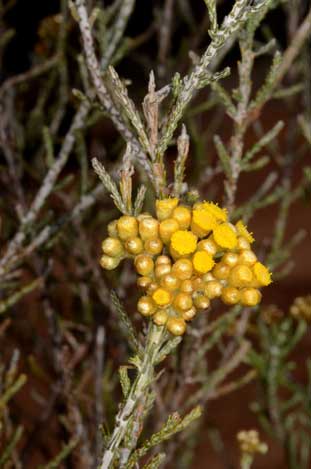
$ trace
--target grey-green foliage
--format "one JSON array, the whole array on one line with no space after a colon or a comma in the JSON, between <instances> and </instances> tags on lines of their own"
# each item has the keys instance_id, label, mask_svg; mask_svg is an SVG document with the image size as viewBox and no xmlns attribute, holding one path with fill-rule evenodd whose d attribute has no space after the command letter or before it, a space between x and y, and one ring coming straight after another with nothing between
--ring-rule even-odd
<instances>
[{"instance_id":1,"label":"grey-green foliage","mask_svg":"<svg viewBox=\"0 0 311 469\"><path fill-rule=\"evenodd\" d=\"M199 405L188 413L185 417L181 418L177 411L174 414L170 415L166 423L159 432L152 435L150 439L146 440L138 449L134 451L127 464L125 469L130 469L134 468L136 463L153 447L169 439L176 433L182 431L186 428L195 420L201 416L202 411Z\"/></svg>"},{"instance_id":2,"label":"grey-green foliage","mask_svg":"<svg viewBox=\"0 0 311 469\"><path fill-rule=\"evenodd\" d=\"M302 320L297 322L290 318L277 321L273 324L266 324L262 319L258 319L258 327L260 341L258 350L250 350L249 355L249 361L258 372L261 387L258 402L252 404L252 408L258 417L259 421L263 427L271 436L279 438L286 450L288 466L292 469L296 468L307 469L311 452L310 438L311 426L311 411L310 388L311 384L310 361L305 362L308 378L307 385L298 384L292 375L296 367L295 362L289 357L306 332L307 324Z\"/></svg>"}]
</instances>

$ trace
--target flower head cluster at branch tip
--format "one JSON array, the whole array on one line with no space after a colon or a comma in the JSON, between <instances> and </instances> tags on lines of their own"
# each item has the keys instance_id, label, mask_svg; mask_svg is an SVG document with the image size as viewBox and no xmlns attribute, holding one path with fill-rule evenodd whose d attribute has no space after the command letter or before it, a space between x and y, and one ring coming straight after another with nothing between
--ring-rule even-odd
<instances>
[{"instance_id":1,"label":"flower head cluster at branch tip","mask_svg":"<svg viewBox=\"0 0 311 469\"><path fill-rule=\"evenodd\" d=\"M308 296L301 297L297 297L294 302L290 308L290 313L293 317L297 319L301 319L306 321L311 324L311 295L306 295Z\"/></svg>"},{"instance_id":2,"label":"flower head cluster at branch tip","mask_svg":"<svg viewBox=\"0 0 311 469\"><path fill-rule=\"evenodd\" d=\"M247 431L240 431L237 435L237 439L240 447L240 451L243 453L253 454L258 453L264 454L267 452L268 448L267 444L260 441L259 435L256 430L251 430Z\"/></svg>"},{"instance_id":3,"label":"flower head cluster at branch tip","mask_svg":"<svg viewBox=\"0 0 311 469\"><path fill-rule=\"evenodd\" d=\"M117 267L123 258L133 258L136 271L139 276L136 284L145 292L138 302L138 310L143 316L151 317L157 325L165 325L173 335L182 335L186 329L186 322L192 320L198 311L208 308L211 300L219 297L226 305L256 306L262 300L259 288L268 285L271 281L271 275L266 267L258 261L250 246L254 239L241 220L234 225L229 222L226 210L211 202L198 202L192 207L180 204L176 197L156 201L156 218L147 212L136 216L122 216L108 225L108 236L102 243L103 255L100 262L104 269L111 270Z\"/></svg>"}]
</instances>

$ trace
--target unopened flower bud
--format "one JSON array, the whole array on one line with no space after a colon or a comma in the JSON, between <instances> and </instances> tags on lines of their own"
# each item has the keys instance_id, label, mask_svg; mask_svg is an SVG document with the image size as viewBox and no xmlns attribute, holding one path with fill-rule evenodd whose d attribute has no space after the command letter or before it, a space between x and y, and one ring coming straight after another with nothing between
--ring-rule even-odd
<instances>
[{"instance_id":1,"label":"unopened flower bud","mask_svg":"<svg viewBox=\"0 0 311 469\"><path fill-rule=\"evenodd\" d=\"M205 287L204 290L205 295L210 299L214 299L215 298L220 297L222 290L222 285L219 281L215 280L213 280L208 282L207 282Z\"/></svg>"},{"instance_id":2,"label":"unopened flower bud","mask_svg":"<svg viewBox=\"0 0 311 469\"><path fill-rule=\"evenodd\" d=\"M137 308L140 314L141 314L144 316L150 316L154 314L156 310L156 307L154 303L150 297L148 296L143 296L138 300L137 307Z\"/></svg>"},{"instance_id":3,"label":"unopened flower bud","mask_svg":"<svg viewBox=\"0 0 311 469\"><path fill-rule=\"evenodd\" d=\"M172 272L178 279L183 280L190 279L192 275L193 271L193 267L192 262L188 259L179 259L174 263L172 268Z\"/></svg>"},{"instance_id":4,"label":"unopened flower bud","mask_svg":"<svg viewBox=\"0 0 311 469\"><path fill-rule=\"evenodd\" d=\"M117 228L119 236L122 240L127 240L128 238L135 237L138 235L138 223L136 218L131 216L123 215L125 216L120 217L118 221L117 222Z\"/></svg>"},{"instance_id":5,"label":"unopened flower bud","mask_svg":"<svg viewBox=\"0 0 311 469\"><path fill-rule=\"evenodd\" d=\"M164 310L159 310L154 314L153 319L154 323L158 325L158 326L162 326L165 325L168 319L168 315L166 311Z\"/></svg>"},{"instance_id":6,"label":"unopened flower bud","mask_svg":"<svg viewBox=\"0 0 311 469\"><path fill-rule=\"evenodd\" d=\"M186 230L189 228L191 221L191 212L189 208L182 206L178 206L173 210L172 214L172 218L174 218L178 223L181 230Z\"/></svg>"},{"instance_id":7,"label":"unopened flower bud","mask_svg":"<svg viewBox=\"0 0 311 469\"><path fill-rule=\"evenodd\" d=\"M179 311L184 311L189 310L192 306L193 304L192 299L190 295L186 293L181 292L179 293L178 293L174 299L173 304L174 308Z\"/></svg>"},{"instance_id":8,"label":"unopened flower bud","mask_svg":"<svg viewBox=\"0 0 311 469\"><path fill-rule=\"evenodd\" d=\"M160 223L159 230L160 236L163 243L168 244L170 241L172 236L175 232L179 230L179 226L177 221L176 220L172 218L168 218Z\"/></svg>"},{"instance_id":9,"label":"unopened flower bud","mask_svg":"<svg viewBox=\"0 0 311 469\"><path fill-rule=\"evenodd\" d=\"M106 270L112 270L116 268L119 264L120 262L120 258L116 257L112 257L107 255L103 255L100 260L101 267L105 269Z\"/></svg>"},{"instance_id":10,"label":"unopened flower bud","mask_svg":"<svg viewBox=\"0 0 311 469\"><path fill-rule=\"evenodd\" d=\"M186 325L184 319L180 318L170 317L172 318L169 318L166 324L166 326L169 332L174 335L177 336L183 335L185 333L186 329Z\"/></svg>"},{"instance_id":11,"label":"unopened flower bud","mask_svg":"<svg viewBox=\"0 0 311 469\"><path fill-rule=\"evenodd\" d=\"M159 232L159 221L152 217L147 217L139 221L139 233L142 239L143 240L154 239L158 238Z\"/></svg>"},{"instance_id":12,"label":"unopened flower bud","mask_svg":"<svg viewBox=\"0 0 311 469\"><path fill-rule=\"evenodd\" d=\"M121 242L118 238L109 237L105 239L104 239L102 243L102 249L104 253L105 254L112 257L120 257L123 253L124 252L122 243Z\"/></svg>"},{"instance_id":13,"label":"unopened flower bud","mask_svg":"<svg viewBox=\"0 0 311 469\"><path fill-rule=\"evenodd\" d=\"M151 255L157 255L161 253L163 249L163 244L160 238L152 238L147 240L146 240L144 244L144 248L147 253Z\"/></svg>"},{"instance_id":14,"label":"unopened flower bud","mask_svg":"<svg viewBox=\"0 0 311 469\"><path fill-rule=\"evenodd\" d=\"M245 288L241 290L240 300L242 305L247 306L255 306L260 303L261 299L261 294L258 289L252 288Z\"/></svg>"},{"instance_id":15,"label":"unopened flower bud","mask_svg":"<svg viewBox=\"0 0 311 469\"><path fill-rule=\"evenodd\" d=\"M143 250L143 244L141 238L137 237L130 237L132 238L128 238L125 243L125 247L128 252L133 255L137 255L141 253Z\"/></svg>"},{"instance_id":16,"label":"unopened flower bud","mask_svg":"<svg viewBox=\"0 0 311 469\"><path fill-rule=\"evenodd\" d=\"M166 198L168 199L157 200L156 203L156 212L158 220L162 221L168 219L166 218L170 218L173 212L173 211L177 206L179 201L178 198Z\"/></svg>"},{"instance_id":17,"label":"unopened flower bud","mask_svg":"<svg viewBox=\"0 0 311 469\"><path fill-rule=\"evenodd\" d=\"M240 300L240 293L238 289L233 287L227 286L229 287L224 287L222 291L221 298L224 303L228 305L233 305L237 304Z\"/></svg>"},{"instance_id":18,"label":"unopened flower bud","mask_svg":"<svg viewBox=\"0 0 311 469\"><path fill-rule=\"evenodd\" d=\"M151 257L147 255L141 254L136 257L134 262L136 270L140 275L147 276L153 272L154 267L154 263Z\"/></svg>"}]
</instances>

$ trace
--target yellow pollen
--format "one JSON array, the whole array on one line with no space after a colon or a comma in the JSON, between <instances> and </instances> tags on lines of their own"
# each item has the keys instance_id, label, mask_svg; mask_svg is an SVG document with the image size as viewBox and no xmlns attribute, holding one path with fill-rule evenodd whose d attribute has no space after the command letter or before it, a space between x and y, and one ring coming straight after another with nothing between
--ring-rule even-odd
<instances>
[{"instance_id":1,"label":"yellow pollen","mask_svg":"<svg viewBox=\"0 0 311 469\"><path fill-rule=\"evenodd\" d=\"M178 230L172 235L171 240L171 245L174 250L175 251L180 255L185 255L190 254L196 250L197 244L197 237L191 232L190 231Z\"/></svg>"},{"instance_id":2,"label":"yellow pollen","mask_svg":"<svg viewBox=\"0 0 311 469\"><path fill-rule=\"evenodd\" d=\"M215 216L204 209L196 209L194 210L193 211L193 222L200 228L205 231L209 231L213 229L216 225L216 220Z\"/></svg>"},{"instance_id":3,"label":"yellow pollen","mask_svg":"<svg viewBox=\"0 0 311 469\"><path fill-rule=\"evenodd\" d=\"M253 243L255 240L251 232L249 232L247 228L242 221L243 220L239 220L236 224L236 228L237 228L239 234L245 238L249 243Z\"/></svg>"},{"instance_id":4,"label":"yellow pollen","mask_svg":"<svg viewBox=\"0 0 311 469\"><path fill-rule=\"evenodd\" d=\"M214 239L218 245L224 248L232 249L236 247L237 241L237 237L233 229L229 224L224 223L215 227L213 230Z\"/></svg>"},{"instance_id":5,"label":"yellow pollen","mask_svg":"<svg viewBox=\"0 0 311 469\"><path fill-rule=\"evenodd\" d=\"M171 296L169 292L166 290L162 288L159 288L155 290L152 296L153 299L156 304L160 306L164 306L169 304L171 300Z\"/></svg>"},{"instance_id":6,"label":"yellow pollen","mask_svg":"<svg viewBox=\"0 0 311 469\"><path fill-rule=\"evenodd\" d=\"M215 263L211 255L209 254L205 251L199 251L194 254L193 259L193 265L196 271L200 273L204 274L210 271L213 267Z\"/></svg>"},{"instance_id":7,"label":"yellow pollen","mask_svg":"<svg viewBox=\"0 0 311 469\"><path fill-rule=\"evenodd\" d=\"M223 209L216 204L212 202L205 202L202 204L202 208L210 213L218 220L223 222L227 220L227 210L225 209Z\"/></svg>"},{"instance_id":8,"label":"yellow pollen","mask_svg":"<svg viewBox=\"0 0 311 469\"><path fill-rule=\"evenodd\" d=\"M271 274L267 268L261 263L257 261L253 267L253 270L256 278L258 281L262 286L266 286L270 284L272 282L271 278Z\"/></svg>"}]
</instances>

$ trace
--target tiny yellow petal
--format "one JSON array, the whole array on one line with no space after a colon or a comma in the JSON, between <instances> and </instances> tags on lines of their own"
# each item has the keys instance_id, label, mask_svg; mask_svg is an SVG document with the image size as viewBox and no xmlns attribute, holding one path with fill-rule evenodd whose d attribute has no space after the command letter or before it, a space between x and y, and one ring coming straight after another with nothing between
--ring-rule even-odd
<instances>
[{"instance_id":1,"label":"tiny yellow petal","mask_svg":"<svg viewBox=\"0 0 311 469\"><path fill-rule=\"evenodd\" d=\"M217 221L215 217L210 213L206 210L199 208L193 210L193 214L191 226L191 229L197 236L202 237L206 236L217 224Z\"/></svg>"},{"instance_id":2,"label":"tiny yellow petal","mask_svg":"<svg viewBox=\"0 0 311 469\"><path fill-rule=\"evenodd\" d=\"M211 255L207 253L208 252L202 250L195 253L193 257L193 265L195 269L198 273L204 274L210 271L213 267L215 263Z\"/></svg>"},{"instance_id":3,"label":"tiny yellow petal","mask_svg":"<svg viewBox=\"0 0 311 469\"><path fill-rule=\"evenodd\" d=\"M196 249L197 245L197 238L192 232L183 230L178 230L172 235L171 240L171 246L175 252L176 252L180 255L185 255L193 253Z\"/></svg>"},{"instance_id":4,"label":"tiny yellow petal","mask_svg":"<svg viewBox=\"0 0 311 469\"><path fill-rule=\"evenodd\" d=\"M216 204L212 202L205 202L202 204L202 208L206 210L210 213L218 220L223 222L227 220L227 210L225 209L223 209Z\"/></svg>"},{"instance_id":5,"label":"tiny yellow petal","mask_svg":"<svg viewBox=\"0 0 311 469\"><path fill-rule=\"evenodd\" d=\"M242 221L243 220L239 220L235 225L238 231L239 235L240 235L246 239L249 243L253 243L255 240L251 232L249 232L247 228Z\"/></svg>"},{"instance_id":6,"label":"tiny yellow petal","mask_svg":"<svg viewBox=\"0 0 311 469\"><path fill-rule=\"evenodd\" d=\"M158 288L153 292L152 297L155 303L160 306L165 306L169 304L170 304L172 298L170 292L163 288Z\"/></svg>"},{"instance_id":7,"label":"tiny yellow petal","mask_svg":"<svg viewBox=\"0 0 311 469\"><path fill-rule=\"evenodd\" d=\"M257 261L253 267L253 269L254 273L257 280L260 284L260 285L265 286L269 285L272 281L271 277L271 273L269 271L262 263L258 262Z\"/></svg>"},{"instance_id":8,"label":"tiny yellow petal","mask_svg":"<svg viewBox=\"0 0 311 469\"><path fill-rule=\"evenodd\" d=\"M224 223L217 226L213 229L213 235L215 240L218 245L224 248L232 249L236 247L237 243L237 237L235 233L233 228L228 224Z\"/></svg>"}]
</instances>

